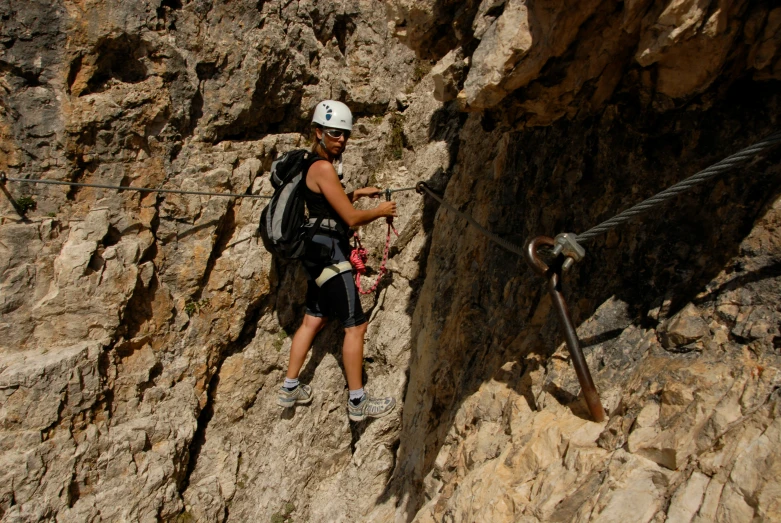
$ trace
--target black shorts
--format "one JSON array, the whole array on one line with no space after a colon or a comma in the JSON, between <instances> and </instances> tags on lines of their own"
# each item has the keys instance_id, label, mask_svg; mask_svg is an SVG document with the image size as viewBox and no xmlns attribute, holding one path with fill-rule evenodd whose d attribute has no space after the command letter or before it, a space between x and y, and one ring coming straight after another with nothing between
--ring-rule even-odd
<instances>
[{"instance_id":1,"label":"black shorts","mask_svg":"<svg viewBox=\"0 0 781 523\"><path fill-rule=\"evenodd\" d=\"M345 272L331 278L320 287L314 282L326 266L347 261L350 247L348 239L338 239L326 235L316 234L312 240L315 244L322 246L329 255L318 260L304 260L304 266L307 272L306 314L316 317L337 317L345 329L365 324L367 320L363 311L352 271Z\"/></svg>"}]
</instances>

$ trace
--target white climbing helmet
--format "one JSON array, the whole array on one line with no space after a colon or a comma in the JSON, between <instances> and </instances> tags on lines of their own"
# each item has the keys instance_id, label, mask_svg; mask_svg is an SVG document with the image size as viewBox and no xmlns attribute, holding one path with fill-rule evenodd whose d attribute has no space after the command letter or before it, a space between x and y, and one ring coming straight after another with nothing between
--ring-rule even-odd
<instances>
[{"instance_id":1,"label":"white climbing helmet","mask_svg":"<svg viewBox=\"0 0 781 523\"><path fill-rule=\"evenodd\" d=\"M324 127L340 129L352 131L352 114L349 108L342 102L331 100L326 100L317 104L312 119L312 124L317 124Z\"/></svg>"}]
</instances>

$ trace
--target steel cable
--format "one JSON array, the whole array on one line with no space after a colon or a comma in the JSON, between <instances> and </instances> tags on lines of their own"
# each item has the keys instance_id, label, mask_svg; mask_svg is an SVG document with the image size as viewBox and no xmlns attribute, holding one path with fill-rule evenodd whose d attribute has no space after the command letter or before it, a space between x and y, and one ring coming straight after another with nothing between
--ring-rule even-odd
<instances>
[{"instance_id":1,"label":"steel cable","mask_svg":"<svg viewBox=\"0 0 781 523\"><path fill-rule=\"evenodd\" d=\"M414 187L410 187L395 189L388 189L388 192L392 194L393 193L409 191L413 191L416 190L416 187L412 186Z\"/></svg>"},{"instance_id":2,"label":"steel cable","mask_svg":"<svg viewBox=\"0 0 781 523\"><path fill-rule=\"evenodd\" d=\"M193 191L170 189L157 189L141 187L125 186L119 186L99 184L91 184L75 182L67 182L55 180L14 178L4 176L0 176L0 183L6 180L12 182L51 185L61 185L77 187L85 187L107 189L121 191L127 190L132 191L151 193L185 194L194 195L247 198L266 199L271 199L271 196L232 193L218 193L199 191Z\"/></svg>"},{"instance_id":3,"label":"steel cable","mask_svg":"<svg viewBox=\"0 0 781 523\"><path fill-rule=\"evenodd\" d=\"M720 174L746 162L760 152L781 142L781 131L775 133L760 141L734 154L649 198L577 236L577 241L586 241L606 232L656 206L666 202L681 193Z\"/></svg>"},{"instance_id":4,"label":"steel cable","mask_svg":"<svg viewBox=\"0 0 781 523\"><path fill-rule=\"evenodd\" d=\"M665 203L679 194L722 173L745 163L762 151L781 142L781 130L756 143L732 155L630 208L577 236L577 241L587 241L612 229L632 219L658 205ZM187 194L209 196L266 199L272 196L231 193L217 193L201 191L192 191L169 189L155 189L139 187L81 183L52 180L11 178L0 172L0 184L6 181L21 183L43 184L98 188L122 191L125 190L152 193ZM525 254L523 248L508 241L489 231L470 216L460 211L443 199L423 182L419 182L415 187L386 190L388 194L413 190L424 191L447 209L464 219L490 240L509 251L521 256Z\"/></svg>"},{"instance_id":5,"label":"steel cable","mask_svg":"<svg viewBox=\"0 0 781 523\"><path fill-rule=\"evenodd\" d=\"M272 196L231 193L218 193L198 191L192 191L168 189L155 189L140 187L107 185L101 184L93 184L29 178L30 179L2 176L0 173L0 182L7 181L22 183L38 184L59 185L107 189L120 191L127 190L141 192L147 192L200 195L209 196L235 197L244 198L270 199ZM407 187L396 189L388 189L389 194L408 191L414 191L417 187Z\"/></svg>"},{"instance_id":6,"label":"steel cable","mask_svg":"<svg viewBox=\"0 0 781 523\"><path fill-rule=\"evenodd\" d=\"M425 190L427 194L433 198L447 209L453 212L465 220L473 226L490 240L509 251L522 256L524 255L524 249L508 241L489 231L475 220L474 218L460 211L445 201L434 192L424 183L420 182L416 188Z\"/></svg>"}]
</instances>

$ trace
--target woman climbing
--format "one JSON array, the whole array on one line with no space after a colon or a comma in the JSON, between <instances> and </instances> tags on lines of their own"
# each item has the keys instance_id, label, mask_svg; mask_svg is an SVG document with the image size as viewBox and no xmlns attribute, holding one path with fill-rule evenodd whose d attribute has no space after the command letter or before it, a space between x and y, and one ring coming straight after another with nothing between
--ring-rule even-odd
<instances>
[{"instance_id":1,"label":"woman climbing","mask_svg":"<svg viewBox=\"0 0 781 523\"><path fill-rule=\"evenodd\" d=\"M379 218L396 216L396 203L391 201L381 203L371 210L358 210L352 205L362 197L379 198L381 190L370 186L346 194L333 163L338 160L341 173L341 155L352 130L352 113L346 105L338 101L326 100L316 106L312 120L314 136L312 151L317 158L307 171L304 196L309 213L309 227L319 226L313 237L303 263L308 275L305 317L293 338L286 378L279 392L278 403L284 407L310 403L313 395L311 386L299 382L298 376L316 334L324 327L328 317L337 317L345 330L342 354L349 395L347 406L349 419L358 422L368 417L381 417L392 411L395 406L394 398L371 398L364 392L362 378L364 337L367 329L367 320L362 309L349 260L351 227L367 224Z\"/></svg>"}]
</instances>

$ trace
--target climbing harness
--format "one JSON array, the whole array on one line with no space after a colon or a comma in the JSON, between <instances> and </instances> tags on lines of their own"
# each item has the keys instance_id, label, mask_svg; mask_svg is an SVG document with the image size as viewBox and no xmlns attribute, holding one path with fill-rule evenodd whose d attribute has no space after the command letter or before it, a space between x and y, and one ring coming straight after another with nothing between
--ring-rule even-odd
<instances>
[{"instance_id":1,"label":"climbing harness","mask_svg":"<svg viewBox=\"0 0 781 523\"><path fill-rule=\"evenodd\" d=\"M322 270L320 275L316 278L315 282L319 288L321 287L330 279L342 273L347 272L352 270L352 265L350 261L344 261L346 262L341 262L327 266Z\"/></svg>"},{"instance_id":2,"label":"climbing harness","mask_svg":"<svg viewBox=\"0 0 781 523\"><path fill-rule=\"evenodd\" d=\"M371 288L367 290L362 290L361 275L366 272L366 268L365 264L368 259L368 251L362 246L359 233L356 231L353 237L355 241L355 245L349 257L350 261L356 272L355 277L356 286L360 294L365 295L373 293L377 288L382 278L387 271L386 264L388 259L391 236L391 229L398 238L398 233L393 225L393 221L392 217L386 217L387 229L386 239L382 261L379 269L377 278ZM387 201L390 201L392 192L398 192L401 190L392 191L387 188L384 192Z\"/></svg>"}]
</instances>

